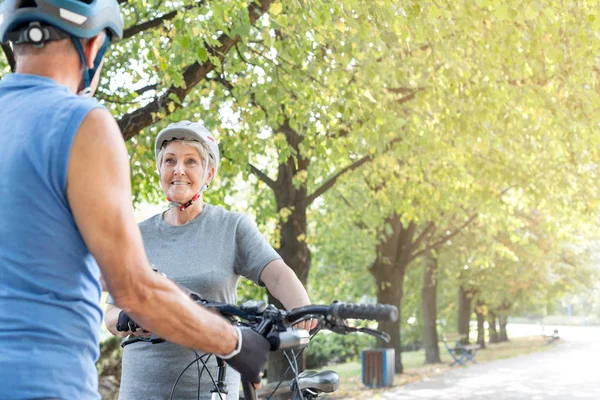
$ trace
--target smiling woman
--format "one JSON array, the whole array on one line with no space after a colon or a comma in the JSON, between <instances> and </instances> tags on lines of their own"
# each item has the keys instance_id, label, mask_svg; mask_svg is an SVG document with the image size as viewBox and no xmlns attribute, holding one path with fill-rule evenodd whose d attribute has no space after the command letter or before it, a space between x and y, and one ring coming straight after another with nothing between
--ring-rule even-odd
<instances>
[{"instance_id":1,"label":"smiling woman","mask_svg":"<svg viewBox=\"0 0 600 400\"><path fill-rule=\"evenodd\" d=\"M179 284L200 294L206 299L235 304L237 299L237 285L241 275L260 285L264 285L288 309L310 304L307 293L295 275L244 214L227 211L222 207L204 203L202 195L216 174L219 166L219 152L216 140L204 126L186 120L169 126L158 134L155 145L156 158L161 187L171 205L170 209L154 216L140 224L144 245L151 263ZM191 350L169 343L159 345L137 342L124 348L120 400L135 399L168 398L178 375L195 356ZM196 371L189 369L182 377L174 393L174 399L200 398L209 400L211 387L207 374L203 375L201 396L198 396L198 377ZM136 336L147 336L151 334L138 326L120 310L109 296L105 315L107 330L116 335L124 335L116 330L117 321L126 321L133 331L127 333ZM233 371L227 372L228 399L238 398L239 375ZM209 364L210 373L216 374L216 361ZM301 327L310 328L317 324L306 320Z\"/></svg>"},{"instance_id":2,"label":"smiling woman","mask_svg":"<svg viewBox=\"0 0 600 400\"><path fill-rule=\"evenodd\" d=\"M175 140L167 143L158 155L161 162L159 167L161 187L170 202L179 207L179 211L183 211L197 201L209 184L215 174L215 167L209 161L210 158L206 155L207 151L202 145L197 142ZM175 217L180 216L178 212L166 213L171 217Z\"/></svg>"}]
</instances>

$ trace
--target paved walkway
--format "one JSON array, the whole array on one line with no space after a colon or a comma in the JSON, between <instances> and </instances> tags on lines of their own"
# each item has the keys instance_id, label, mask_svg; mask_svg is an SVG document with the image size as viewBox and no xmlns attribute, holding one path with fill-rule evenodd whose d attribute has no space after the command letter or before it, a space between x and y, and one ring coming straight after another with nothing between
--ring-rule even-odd
<instances>
[{"instance_id":1,"label":"paved walkway","mask_svg":"<svg viewBox=\"0 0 600 400\"><path fill-rule=\"evenodd\" d=\"M445 374L420 382L397 388L382 395L381 399L392 400L424 399L441 400L477 399L525 399L529 400L600 399L600 369L598 365L600 358L600 327L560 327L560 335L564 340L556 344L549 351L475 365L465 368L459 367Z\"/></svg>"}]
</instances>

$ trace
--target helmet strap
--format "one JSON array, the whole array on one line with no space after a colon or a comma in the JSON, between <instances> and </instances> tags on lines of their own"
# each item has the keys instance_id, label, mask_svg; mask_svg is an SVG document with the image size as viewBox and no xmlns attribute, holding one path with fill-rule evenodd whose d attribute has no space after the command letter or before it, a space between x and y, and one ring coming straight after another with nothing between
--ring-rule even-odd
<instances>
[{"instance_id":1,"label":"helmet strap","mask_svg":"<svg viewBox=\"0 0 600 400\"><path fill-rule=\"evenodd\" d=\"M181 204L174 201L170 198L168 197L166 198L169 202L171 206L178 207L180 211L183 211L192 205L199 199L201 198L202 192L203 191L201 191L194 195L192 199L191 199L185 203Z\"/></svg>"},{"instance_id":2,"label":"helmet strap","mask_svg":"<svg viewBox=\"0 0 600 400\"><path fill-rule=\"evenodd\" d=\"M91 91L90 86L93 79L97 71L108 48L110 41L110 37L107 33L104 44L102 46L99 50L96 56L94 61L94 65L92 69L88 69L84 54L83 47L79 38L72 36L72 40L79 54L84 69L83 76L84 84L84 88L78 94L82 96L91 96Z\"/></svg>"}]
</instances>

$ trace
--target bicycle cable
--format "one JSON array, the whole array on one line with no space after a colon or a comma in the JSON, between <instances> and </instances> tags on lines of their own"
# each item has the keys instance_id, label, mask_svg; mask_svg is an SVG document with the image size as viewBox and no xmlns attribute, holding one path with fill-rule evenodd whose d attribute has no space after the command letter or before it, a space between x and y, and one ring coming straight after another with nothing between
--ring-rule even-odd
<instances>
[{"instance_id":1,"label":"bicycle cable","mask_svg":"<svg viewBox=\"0 0 600 400\"><path fill-rule=\"evenodd\" d=\"M298 370L295 358L293 363L292 361L286 352L284 350L283 354L291 368L294 375L293 382L295 382L294 386L295 388L294 393L294 397L295 399L299 398L300 393L299 392ZM292 350L292 357L294 357L293 352ZM296 364L295 366L292 365Z\"/></svg>"},{"instance_id":2,"label":"bicycle cable","mask_svg":"<svg viewBox=\"0 0 600 400\"><path fill-rule=\"evenodd\" d=\"M280 386L283 382L288 373L291 369L291 365L289 365L287 369L284 373L281 379L271 393L267 398L266 400L271 400ZM311 340L322 329L318 327L311 336L310 339ZM295 357L296 361L298 357L302 354L305 349L304 347L303 349L301 349L297 356Z\"/></svg>"},{"instance_id":3,"label":"bicycle cable","mask_svg":"<svg viewBox=\"0 0 600 400\"><path fill-rule=\"evenodd\" d=\"M213 354L208 353L198 357L194 360L189 363L182 371L179 375L174 384L170 395L169 400L173 400L174 393L177 385L179 381L185 372L195 363L202 362L203 366L200 376L201 377L205 369L208 375L212 382L214 387L217 388L217 385L211 372L207 365L213 355ZM227 400L222 397L219 391L219 396L220 400ZM203 359L204 357L208 357L205 362ZM200 387L200 381L199 384Z\"/></svg>"},{"instance_id":4,"label":"bicycle cable","mask_svg":"<svg viewBox=\"0 0 600 400\"><path fill-rule=\"evenodd\" d=\"M196 362L196 364L198 368L198 400L200 400L201 396L201 380L202 372L200 369L200 363L198 362ZM196 356L196 360L198 360L200 356L196 351L192 349L192 351L195 355Z\"/></svg>"}]
</instances>

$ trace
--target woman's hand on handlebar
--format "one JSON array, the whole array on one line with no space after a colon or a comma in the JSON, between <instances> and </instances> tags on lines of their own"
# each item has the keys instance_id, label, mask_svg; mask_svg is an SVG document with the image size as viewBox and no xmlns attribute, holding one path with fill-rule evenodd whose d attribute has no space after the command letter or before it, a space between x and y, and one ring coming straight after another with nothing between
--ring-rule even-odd
<instances>
[{"instance_id":1,"label":"woman's hand on handlebar","mask_svg":"<svg viewBox=\"0 0 600 400\"><path fill-rule=\"evenodd\" d=\"M312 319L308 320L302 321L294 325L294 328L299 329L303 329L309 331L309 332L317 327L318 323L318 319Z\"/></svg>"},{"instance_id":2,"label":"woman's hand on handlebar","mask_svg":"<svg viewBox=\"0 0 600 400\"><path fill-rule=\"evenodd\" d=\"M138 337L149 338L152 336L151 332L147 331L140 327L136 329L136 331L131 332L131 335Z\"/></svg>"},{"instance_id":3,"label":"woman's hand on handlebar","mask_svg":"<svg viewBox=\"0 0 600 400\"><path fill-rule=\"evenodd\" d=\"M120 311L118 317L117 330L128 333L134 336L138 337L149 338L152 333L144 329L140 326L123 311Z\"/></svg>"}]
</instances>

